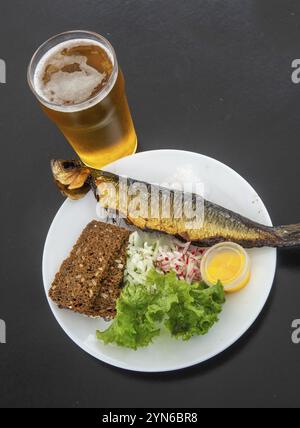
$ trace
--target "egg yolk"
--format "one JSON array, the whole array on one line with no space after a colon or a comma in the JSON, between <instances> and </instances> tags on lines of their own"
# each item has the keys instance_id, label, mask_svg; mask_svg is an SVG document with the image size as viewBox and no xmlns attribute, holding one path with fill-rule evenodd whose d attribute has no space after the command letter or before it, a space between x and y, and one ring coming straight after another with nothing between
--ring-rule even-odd
<instances>
[{"instance_id":1,"label":"egg yolk","mask_svg":"<svg viewBox=\"0 0 300 428\"><path fill-rule=\"evenodd\" d=\"M236 279L240 275L243 268L245 264L245 259L244 255L234 251L222 251L216 254L215 254L209 262L207 268L207 274L210 281L215 282L219 280L225 285Z\"/></svg>"}]
</instances>

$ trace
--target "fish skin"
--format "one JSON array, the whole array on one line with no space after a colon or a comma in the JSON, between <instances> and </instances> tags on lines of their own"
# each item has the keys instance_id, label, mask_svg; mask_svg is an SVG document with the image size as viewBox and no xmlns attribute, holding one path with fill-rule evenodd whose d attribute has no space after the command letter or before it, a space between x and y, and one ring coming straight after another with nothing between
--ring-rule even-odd
<instances>
[{"instance_id":1,"label":"fish skin","mask_svg":"<svg viewBox=\"0 0 300 428\"><path fill-rule=\"evenodd\" d=\"M88 168L79 161L52 160L51 165L52 171L56 184L64 195L73 199L80 199L91 189L102 206L116 211L123 215L127 222L143 230L163 232L200 246L211 246L217 243L230 241L237 243L245 248L264 247L291 247L300 246L300 224L276 227L269 227L255 222L232 211L206 200L202 200L204 205L204 217L202 226L191 229L186 227L188 220L184 215L181 219L176 218L176 209L174 209L174 199L179 194L171 190L156 186L156 191L160 193L159 218L152 218L149 203L148 211L138 218L128 215L128 205L123 206L119 198L119 177L111 173ZM168 219L162 216L162 196L164 192L170 192L171 198L171 215ZM113 186L116 192L116 199L111 198L100 191L101 187L108 183ZM151 194L151 184L128 178L127 182L129 186L133 184L143 185L147 191L147 196ZM192 195L193 206L195 207L197 195ZM133 200L128 195L128 204ZM179 211L178 204L175 205Z\"/></svg>"}]
</instances>

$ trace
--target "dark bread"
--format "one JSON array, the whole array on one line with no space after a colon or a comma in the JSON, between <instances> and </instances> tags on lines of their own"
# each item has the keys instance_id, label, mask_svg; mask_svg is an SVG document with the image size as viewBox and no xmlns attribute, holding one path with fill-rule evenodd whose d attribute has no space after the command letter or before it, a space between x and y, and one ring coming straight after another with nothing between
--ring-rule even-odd
<instances>
[{"instance_id":1,"label":"dark bread","mask_svg":"<svg viewBox=\"0 0 300 428\"><path fill-rule=\"evenodd\" d=\"M130 233L128 230L112 225L96 221L94 221L87 225L71 252L70 256L64 261L54 280L49 292L50 298L62 308L67 308L87 315L94 316L110 317L114 315L115 306L115 302L120 292L120 288L123 278L126 260L126 250ZM107 292L110 297L106 298Z\"/></svg>"},{"instance_id":2,"label":"dark bread","mask_svg":"<svg viewBox=\"0 0 300 428\"><path fill-rule=\"evenodd\" d=\"M127 241L123 246L120 252L110 265L110 268L107 276L102 282L100 290L98 296L97 296L93 305L85 314L90 316L95 317L99 316L104 318L111 319L115 317L116 313L116 301L120 295L121 291L121 286L120 286L123 282L124 271L126 264Z\"/></svg>"}]
</instances>

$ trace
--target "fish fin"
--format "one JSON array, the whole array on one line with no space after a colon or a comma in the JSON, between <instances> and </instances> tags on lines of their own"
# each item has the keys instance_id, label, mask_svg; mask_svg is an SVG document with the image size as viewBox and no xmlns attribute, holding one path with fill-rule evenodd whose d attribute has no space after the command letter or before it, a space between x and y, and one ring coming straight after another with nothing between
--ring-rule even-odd
<instances>
[{"instance_id":1,"label":"fish fin","mask_svg":"<svg viewBox=\"0 0 300 428\"><path fill-rule=\"evenodd\" d=\"M279 246L286 247L293 247L300 246L300 223L298 224L297 224L282 226L274 228L276 235L279 237L280 241Z\"/></svg>"}]
</instances>

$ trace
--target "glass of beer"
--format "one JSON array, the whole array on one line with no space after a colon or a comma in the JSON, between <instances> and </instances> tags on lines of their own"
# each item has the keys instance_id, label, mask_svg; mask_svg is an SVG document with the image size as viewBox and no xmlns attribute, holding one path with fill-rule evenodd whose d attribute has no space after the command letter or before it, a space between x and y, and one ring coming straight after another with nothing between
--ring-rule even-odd
<instances>
[{"instance_id":1,"label":"glass of beer","mask_svg":"<svg viewBox=\"0 0 300 428\"><path fill-rule=\"evenodd\" d=\"M58 127L84 163L93 168L99 168L120 158L135 153L137 146L137 139L125 92L125 84L123 75L118 65L115 51L109 42L103 37L93 32L81 31L70 31L53 37L40 46L33 56L28 68L28 80L30 87L37 98L43 110Z\"/></svg>"}]
</instances>

